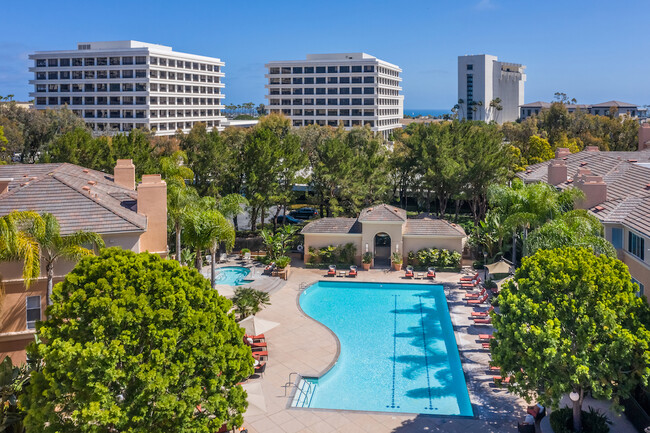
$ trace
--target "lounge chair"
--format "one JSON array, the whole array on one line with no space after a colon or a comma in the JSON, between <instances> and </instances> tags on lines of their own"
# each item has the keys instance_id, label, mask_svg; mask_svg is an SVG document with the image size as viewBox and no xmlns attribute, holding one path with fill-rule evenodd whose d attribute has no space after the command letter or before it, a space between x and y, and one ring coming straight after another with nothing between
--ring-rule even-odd
<instances>
[{"instance_id":1,"label":"lounge chair","mask_svg":"<svg viewBox=\"0 0 650 433\"><path fill-rule=\"evenodd\" d=\"M488 342L482 342L484 343L480 343L482 344L482 348L484 349L488 349L489 351L490 347L490 343Z\"/></svg>"},{"instance_id":2,"label":"lounge chair","mask_svg":"<svg viewBox=\"0 0 650 433\"><path fill-rule=\"evenodd\" d=\"M356 277L357 275L357 266L352 265L350 268L348 275L350 277Z\"/></svg>"},{"instance_id":3,"label":"lounge chair","mask_svg":"<svg viewBox=\"0 0 650 433\"><path fill-rule=\"evenodd\" d=\"M249 342L247 338L244 338L244 343L250 347L253 348L265 348L267 347L267 343L265 342Z\"/></svg>"},{"instance_id":4,"label":"lounge chair","mask_svg":"<svg viewBox=\"0 0 650 433\"><path fill-rule=\"evenodd\" d=\"M460 281L463 282L467 282L475 280L479 278L479 274L478 271L475 275L471 276L464 276L460 278Z\"/></svg>"},{"instance_id":5,"label":"lounge chair","mask_svg":"<svg viewBox=\"0 0 650 433\"><path fill-rule=\"evenodd\" d=\"M474 324L477 325L487 325L491 324L491 322L492 318L474 318Z\"/></svg>"},{"instance_id":6,"label":"lounge chair","mask_svg":"<svg viewBox=\"0 0 650 433\"><path fill-rule=\"evenodd\" d=\"M493 376L493 380L494 382L497 386L501 384L508 384L510 381L510 377L503 378L502 376Z\"/></svg>"},{"instance_id":7,"label":"lounge chair","mask_svg":"<svg viewBox=\"0 0 650 433\"><path fill-rule=\"evenodd\" d=\"M264 334L260 334L258 335L245 335L245 338L254 340L253 341L253 342L261 340L265 340L265 338Z\"/></svg>"},{"instance_id":8,"label":"lounge chair","mask_svg":"<svg viewBox=\"0 0 650 433\"><path fill-rule=\"evenodd\" d=\"M431 267L429 267L427 273L427 278L429 278L434 279L436 276L435 268Z\"/></svg>"},{"instance_id":9,"label":"lounge chair","mask_svg":"<svg viewBox=\"0 0 650 433\"><path fill-rule=\"evenodd\" d=\"M267 346L265 345L261 346L248 346L251 347L251 351L254 353L260 352L267 351Z\"/></svg>"},{"instance_id":10,"label":"lounge chair","mask_svg":"<svg viewBox=\"0 0 650 433\"><path fill-rule=\"evenodd\" d=\"M221 253L219 257L219 262L226 262L228 260L228 256L227 253Z\"/></svg>"},{"instance_id":11,"label":"lounge chair","mask_svg":"<svg viewBox=\"0 0 650 433\"><path fill-rule=\"evenodd\" d=\"M406 269L405 272L405 278L413 278L414 276L414 272L413 267L409 265Z\"/></svg>"},{"instance_id":12,"label":"lounge chair","mask_svg":"<svg viewBox=\"0 0 650 433\"><path fill-rule=\"evenodd\" d=\"M488 295L486 292L483 296L483 297L476 299L467 299L466 301L468 305L481 304L482 304L488 300ZM475 319L478 320L480 319Z\"/></svg>"},{"instance_id":13,"label":"lounge chair","mask_svg":"<svg viewBox=\"0 0 650 433\"><path fill-rule=\"evenodd\" d=\"M475 280L462 282L460 282L461 289L462 288L473 288L477 286L480 282L480 279Z\"/></svg>"},{"instance_id":14,"label":"lounge chair","mask_svg":"<svg viewBox=\"0 0 650 433\"><path fill-rule=\"evenodd\" d=\"M464 297L464 299L474 299L479 298L487 293L486 289L484 287L482 290L478 292L466 293Z\"/></svg>"},{"instance_id":15,"label":"lounge chair","mask_svg":"<svg viewBox=\"0 0 650 433\"><path fill-rule=\"evenodd\" d=\"M471 315L472 318L484 318L489 317L490 313L490 312L494 311L494 306L490 306L487 310L479 312L472 312Z\"/></svg>"},{"instance_id":16,"label":"lounge chair","mask_svg":"<svg viewBox=\"0 0 650 433\"><path fill-rule=\"evenodd\" d=\"M256 374L261 374L259 375L263 377L263 375L265 371L266 365L266 361L262 361L264 362L260 362L258 366L256 366L254 371L255 373Z\"/></svg>"},{"instance_id":17,"label":"lounge chair","mask_svg":"<svg viewBox=\"0 0 650 433\"><path fill-rule=\"evenodd\" d=\"M243 259L246 261L250 261L251 259L251 254L250 252L246 252L244 255Z\"/></svg>"},{"instance_id":18,"label":"lounge chair","mask_svg":"<svg viewBox=\"0 0 650 433\"><path fill-rule=\"evenodd\" d=\"M484 340L489 341L489 340L494 338L492 334L479 334L478 338L480 339L478 340Z\"/></svg>"},{"instance_id":19,"label":"lounge chair","mask_svg":"<svg viewBox=\"0 0 650 433\"><path fill-rule=\"evenodd\" d=\"M264 270L264 273L267 274L272 274L272 273L276 266L275 263L276 262L272 262L266 266Z\"/></svg>"},{"instance_id":20,"label":"lounge chair","mask_svg":"<svg viewBox=\"0 0 650 433\"><path fill-rule=\"evenodd\" d=\"M259 360L261 356L262 357L268 358L268 351L255 351L257 352L253 352L252 355L254 358Z\"/></svg>"},{"instance_id":21,"label":"lounge chair","mask_svg":"<svg viewBox=\"0 0 650 433\"><path fill-rule=\"evenodd\" d=\"M334 265L330 265L328 269L327 276L336 276L336 266Z\"/></svg>"}]
</instances>

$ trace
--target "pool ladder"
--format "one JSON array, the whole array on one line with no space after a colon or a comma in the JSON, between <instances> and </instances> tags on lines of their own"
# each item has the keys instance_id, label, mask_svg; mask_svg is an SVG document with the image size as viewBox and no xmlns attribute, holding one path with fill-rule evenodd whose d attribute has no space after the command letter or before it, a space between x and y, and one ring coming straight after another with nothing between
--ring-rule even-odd
<instances>
[{"instance_id":1,"label":"pool ladder","mask_svg":"<svg viewBox=\"0 0 650 433\"><path fill-rule=\"evenodd\" d=\"M286 396L287 388L296 386L296 394L294 394L291 405L293 407L310 407L314 392L317 385L316 383L305 379L296 372L290 372L288 382L283 385L285 391L284 395ZM291 379L295 373L297 381L292 381Z\"/></svg>"}]
</instances>

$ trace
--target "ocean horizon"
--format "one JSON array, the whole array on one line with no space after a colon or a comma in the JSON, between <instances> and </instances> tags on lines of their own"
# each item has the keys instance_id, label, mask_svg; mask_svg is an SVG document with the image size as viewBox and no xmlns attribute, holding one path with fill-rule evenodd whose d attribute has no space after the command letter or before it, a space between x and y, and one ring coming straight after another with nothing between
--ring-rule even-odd
<instances>
[{"instance_id":1,"label":"ocean horizon","mask_svg":"<svg viewBox=\"0 0 650 433\"><path fill-rule=\"evenodd\" d=\"M434 116L432 117L440 116L446 114L452 114L449 109L408 109L404 108L404 115L415 116Z\"/></svg>"}]
</instances>

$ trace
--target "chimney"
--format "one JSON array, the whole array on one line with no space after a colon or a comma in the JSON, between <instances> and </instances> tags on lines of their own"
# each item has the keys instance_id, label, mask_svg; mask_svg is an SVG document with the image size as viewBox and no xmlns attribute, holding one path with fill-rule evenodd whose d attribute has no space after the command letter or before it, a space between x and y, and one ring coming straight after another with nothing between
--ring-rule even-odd
<instances>
[{"instance_id":1,"label":"chimney","mask_svg":"<svg viewBox=\"0 0 650 433\"><path fill-rule=\"evenodd\" d=\"M161 179L161 175L157 174L155 175L143 175L142 180L137 189L137 213L147 216L147 227L146 231L140 238L140 251L148 251L152 253L156 253L164 257L167 255L167 184Z\"/></svg>"},{"instance_id":2,"label":"chimney","mask_svg":"<svg viewBox=\"0 0 650 433\"><path fill-rule=\"evenodd\" d=\"M0 178L0 194L4 194L4 193L8 192L9 188L9 184L15 179L12 178Z\"/></svg>"},{"instance_id":3,"label":"chimney","mask_svg":"<svg viewBox=\"0 0 650 433\"><path fill-rule=\"evenodd\" d=\"M576 203L577 208L588 209L594 206L602 203L607 200L607 186L602 176L593 175L589 169L580 169L579 173L576 177L575 182L576 187L580 189L585 194L585 198Z\"/></svg>"},{"instance_id":4,"label":"chimney","mask_svg":"<svg viewBox=\"0 0 650 433\"><path fill-rule=\"evenodd\" d=\"M555 152L555 158L557 159L561 159L571 154L570 150L567 148L557 148Z\"/></svg>"},{"instance_id":5,"label":"chimney","mask_svg":"<svg viewBox=\"0 0 650 433\"><path fill-rule=\"evenodd\" d=\"M588 152L599 152L599 147L597 146L586 146L585 150Z\"/></svg>"},{"instance_id":6,"label":"chimney","mask_svg":"<svg viewBox=\"0 0 650 433\"><path fill-rule=\"evenodd\" d=\"M135 167L131 159L118 159L116 165L114 169L114 183L130 190L135 190Z\"/></svg>"},{"instance_id":7,"label":"chimney","mask_svg":"<svg viewBox=\"0 0 650 433\"><path fill-rule=\"evenodd\" d=\"M561 159L555 159L557 160L552 160L548 167L548 183L551 185L557 185L563 183L567 181L567 167L565 161Z\"/></svg>"},{"instance_id":8,"label":"chimney","mask_svg":"<svg viewBox=\"0 0 650 433\"><path fill-rule=\"evenodd\" d=\"M650 147L650 124L646 123L642 123L638 131L638 140L639 138L638 150L643 150Z\"/></svg>"}]
</instances>

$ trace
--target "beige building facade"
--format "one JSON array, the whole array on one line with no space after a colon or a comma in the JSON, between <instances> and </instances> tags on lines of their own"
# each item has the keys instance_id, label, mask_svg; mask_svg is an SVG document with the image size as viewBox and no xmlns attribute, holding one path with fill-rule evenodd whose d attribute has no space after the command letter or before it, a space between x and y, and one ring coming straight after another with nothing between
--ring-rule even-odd
<instances>
[{"instance_id":1,"label":"beige building facade","mask_svg":"<svg viewBox=\"0 0 650 433\"><path fill-rule=\"evenodd\" d=\"M147 251L167 256L167 211L166 184L159 175L145 175L136 187L135 167L131 160L119 160L112 175L69 164L21 164L0 166L0 215L5 215L15 210L54 214L59 223L62 236L79 230L95 232L101 235L107 247L118 247L138 252ZM0 273L4 288L4 294L0 308L0 360L9 355L15 363L25 362L25 347L34 339L36 322L45 318L46 298L46 283L45 266L41 264L41 275L27 289L21 277L22 262L0 262ZM74 263L58 261L55 266L55 285L74 267Z\"/></svg>"}]
</instances>

